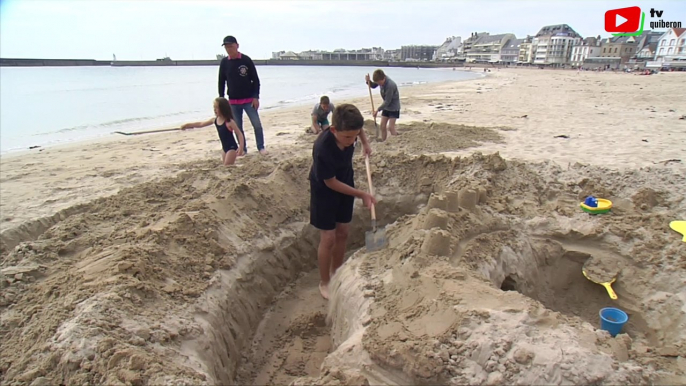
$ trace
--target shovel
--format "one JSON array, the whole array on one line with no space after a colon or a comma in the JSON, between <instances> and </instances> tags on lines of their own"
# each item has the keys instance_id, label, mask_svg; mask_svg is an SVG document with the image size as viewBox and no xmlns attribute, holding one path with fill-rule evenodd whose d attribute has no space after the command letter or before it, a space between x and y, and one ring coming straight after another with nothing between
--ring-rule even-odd
<instances>
[{"instance_id":1,"label":"shovel","mask_svg":"<svg viewBox=\"0 0 686 386\"><path fill-rule=\"evenodd\" d=\"M608 262L604 262L597 258L591 257L584 264L582 268L582 272L585 277L592 282L604 286L608 293L611 299L616 300L618 297L611 286L616 280L617 275L619 271L619 267L613 267L612 264L608 264Z\"/></svg>"},{"instance_id":2,"label":"shovel","mask_svg":"<svg viewBox=\"0 0 686 386\"><path fill-rule=\"evenodd\" d=\"M686 243L686 221L671 221L669 225L671 229L681 234L683 237L682 241Z\"/></svg>"},{"instance_id":3,"label":"shovel","mask_svg":"<svg viewBox=\"0 0 686 386\"><path fill-rule=\"evenodd\" d=\"M372 252L384 248L387 244L385 226L377 229L375 207L373 203L371 206L371 216L372 230L365 233L365 244L367 252ZM365 155L365 163L370 193L374 196L374 192L371 177L369 162L369 156Z\"/></svg>"},{"instance_id":4,"label":"shovel","mask_svg":"<svg viewBox=\"0 0 686 386\"><path fill-rule=\"evenodd\" d=\"M372 107L372 114L375 110L372 93L370 83L367 83ZM376 117L374 117L375 129L375 136L377 140L379 137L379 128L376 119ZM369 76L369 74L366 75ZM370 80L371 82L371 77Z\"/></svg>"},{"instance_id":5,"label":"shovel","mask_svg":"<svg viewBox=\"0 0 686 386\"><path fill-rule=\"evenodd\" d=\"M115 131L114 133L128 136L133 135L139 135L143 134L156 133L174 131L178 131L183 129L180 128L172 128L168 129L159 129L146 131L134 132L127 132Z\"/></svg>"}]
</instances>

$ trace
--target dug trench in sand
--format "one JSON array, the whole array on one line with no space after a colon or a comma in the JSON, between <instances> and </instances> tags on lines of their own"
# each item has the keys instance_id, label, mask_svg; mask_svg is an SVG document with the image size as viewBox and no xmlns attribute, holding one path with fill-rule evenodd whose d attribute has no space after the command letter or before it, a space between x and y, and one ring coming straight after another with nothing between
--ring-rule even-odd
<instances>
[{"instance_id":1,"label":"dug trench in sand","mask_svg":"<svg viewBox=\"0 0 686 386\"><path fill-rule=\"evenodd\" d=\"M337 384L592 383L683 383L684 328L682 271L686 257L679 241L662 224L686 205L675 193L685 178L663 169L610 174L604 169L579 165L564 171L555 165L508 162L495 155L451 159L378 152L371 163L379 201L378 219L388 229L389 248L370 254L356 250L333 279L330 306L316 296L316 234L307 225L306 179L297 178L309 169L309 157L289 159L273 166L261 159L246 160L241 176L208 166L214 160L190 164L177 177L141 185L97 201L57 222L34 240L24 241L3 254L2 384L216 384L245 383ZM589 254L617 257L623 264L615 287L620 299L611 302L603 288L584 279L580 270ZM598 310L607 305L619 306L631 315L624 333L613 339L599 329ZM609 215L591 216L578 210L579 199L598 191L618 204ZM353 248L361 248L370 213L358 205L350 234ZM356 171L364 167L360 157L355 157Z\"/></svg>"},{"instance_id":2,"label":"dug trench in sand","mask_svg":"<svg viewBox=\"0 0 686 386\"><path fill-rule=\"evenodd\" d=\"M359 384L361 379L373 384L684 384L684 288L679 272L686 259L680 240L663 227L666 219L684 210L684 200L671 194L649 213L643 212L644 196L655 196L655 190L635 187L655 178L643 173L622 176L592 187L581 176L600 182L604 170L580 168L564 172L550 165L529 166L503 161L497 156L482 158L477 156L452 163L446 159L434 161L439 164L450 164L458 170L449 180L437 179L433 194L417 215L404 216L388 228L389 250L371 253L360 250L351 257L333 279L330 314L334 352L324 360L322 377L301 379L296 384ZM623 265L616 287L620 298L616 302L609 299L603 288L586 280L580 270L588 258L617 260ZM610 216L592 218L578 210L578 200L588 194L588 189L607 189L608 196L622 202L621 197L635 197ZM616 339L599 329L598 310L607 306L621 307L630 314L630 322ZM657 186L683 185L683 177L663 175ZM381 197L392 197L402 190L386 185Z\"/></svg>"},{"instance_id":3,"label":"dug trench in sand","mask_svg":"<svg viewBox=\"0 0 686 386\"><path fill-rule=\"evenodd\" d=\"M3 232L0 245L2 260L0 339L3 343L0 365L3 383L33 384L74 383L161 383L174 380L195 383L230 383L246 360L242 356L266 308L283 287L297 278L299 273L314 267L315 235L306 225L307 202L302 192L307 190L306 180L297 177L307 173L311 159L292 156L276 165L269 159L245 159L240 175L215 168L214 159L181 164L175 176L121 190L115 195L76 206ZM401 215L414 206L401 201L387 209ZM457 148L480 137L466 133L453 143ZM354 234L363 235L363 222L358 220Z\"/></svg>"}]
</instances>

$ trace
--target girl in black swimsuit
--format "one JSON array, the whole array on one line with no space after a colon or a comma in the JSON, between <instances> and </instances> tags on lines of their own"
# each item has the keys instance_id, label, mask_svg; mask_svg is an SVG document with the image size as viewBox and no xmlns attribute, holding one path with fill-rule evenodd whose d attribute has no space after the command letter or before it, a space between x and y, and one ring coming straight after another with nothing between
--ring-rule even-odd
<instances>
[{"instance_id":1,"label":"girl in black swimsuit","mask_svg":"<svg viewBox=\"0 0 686 386\"><path fill-rule=\"evenodd\" d=\"M243 156L244 142L244 137L234 121L232 112L228 100L224 98L215 98L213 106L216 117L200 122L187 123L181 126L182 129L206 127L214 123L220 140L222 145L223 153L222 158L223 164L227 166L234 164L237 156ZM234 138L234 132L238 139L238 144Z\"/></svg>"}]
</instances>

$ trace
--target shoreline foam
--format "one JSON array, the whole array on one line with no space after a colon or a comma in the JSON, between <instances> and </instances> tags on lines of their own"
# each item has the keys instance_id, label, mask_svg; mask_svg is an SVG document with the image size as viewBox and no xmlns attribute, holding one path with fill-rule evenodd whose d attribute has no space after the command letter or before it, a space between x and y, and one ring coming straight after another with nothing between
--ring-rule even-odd
<instances>
[{"instance_id":1,"label":"shoreline foam","mask_svg":"<svg viewBox=\"0 0 686 386\"><path fill-rule=\"evenodd\" d=\"M85 141L107 140L109 136L116 136L115 131L133 132L172 128L177 127L183 122L199 120L206 116L205 104L191 103L183 106L179 105L177 111L152 109L159 115L150 115L148 111L139 111L133 116L122 110L118 111L119 116L114 116L105 122L100 122L97 117L90 116L86 121L82 122L78 119L67 119L71 124L52 131L36 133L24 133L23 138L16 138L11 130L3 130L2 135L3 139L0 157L27 150L38 151L65 144L78 144ZM269 94L266 99L261 99L261 115L286 108L299 107L314 104L322 94L328 95L334 100L344 100L364 97L367 91L363 83L352 83L342 80L337 85L329 85L332 90L326 91L311 89L309 96L303 89L296 92L296 96L288 94L287 90L271 90L276 94ZM401 74L403 79L409 74L410 78L418 76L412 71L404 70ZM422 80L422 84L431 84L443 82L430 79L426 81ZM479 78L481 74L471 72L467 77ZM433 77L419 73L419 80ZM400 87L412 87L416 86L415 82L411 82ZM148 100L152 107L161 101ZM24 124L9 126L19 129ZM105 92L115 92L119 90L106 90ZM73 112L78 116L84 112ZM122 103L114 99L112 103ZM436 69L443 72L447 69ZM73 103L79 103L77 98ZM2 106L9 108L6 103ZM60 117L53 117L60 121ZM471 79L459 79L462 81Z\"/></svg>"}]
</instances>

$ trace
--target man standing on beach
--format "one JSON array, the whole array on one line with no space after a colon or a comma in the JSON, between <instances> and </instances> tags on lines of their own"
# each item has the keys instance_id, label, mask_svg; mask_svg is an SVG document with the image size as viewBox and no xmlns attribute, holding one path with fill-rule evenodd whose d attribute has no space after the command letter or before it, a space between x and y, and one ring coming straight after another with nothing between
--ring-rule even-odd
<instances>
[{"instance_id":1,"label":"man standing on beach","mask_svg":"<svg viewBox=\"0 0 686 386\"><path fill-rule=\"evenodd\" d=\"M223 45L229 57L223 58L220 64L218 90L220 97L224 97L225 86L228 86L227 94L236 124L240 131L244 134L243 125L243 111L245 111L253 127L258 150L261 154L265 154L263 129L258 112L259 104L260 81L254 63L250 57L238 51L239 46L235 36L226 36L223 41ZM247 139L243 150L247 154Z\"/></svg>"}]
</instances>

